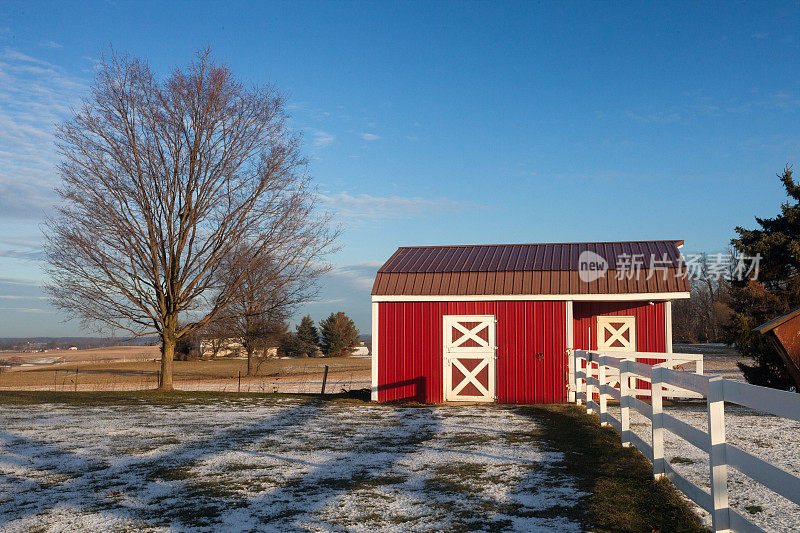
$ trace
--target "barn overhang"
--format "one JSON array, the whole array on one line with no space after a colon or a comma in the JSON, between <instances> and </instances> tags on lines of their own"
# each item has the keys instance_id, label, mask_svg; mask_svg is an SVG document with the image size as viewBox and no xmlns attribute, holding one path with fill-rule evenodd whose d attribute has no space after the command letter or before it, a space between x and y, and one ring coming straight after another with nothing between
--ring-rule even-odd
<instances>
[{"instance_id":1,"label":"barn overhang","mask_svg":"<svg viewBox=\"0 0 800 533\"><path fill-rule=\"evenodd\" d=\"M797 390L800 391L800 306L783 315L777 317L753 330L764 335L778 354Z\"/></svg>"}]
</instances>

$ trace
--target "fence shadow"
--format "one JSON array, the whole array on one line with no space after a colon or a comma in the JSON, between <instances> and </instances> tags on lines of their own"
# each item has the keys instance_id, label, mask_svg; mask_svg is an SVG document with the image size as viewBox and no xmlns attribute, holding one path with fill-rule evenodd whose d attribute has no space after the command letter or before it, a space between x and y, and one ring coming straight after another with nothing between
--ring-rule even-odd
<instances>
[{"instance_id":1,"label":"fence shadow","mask_svg":"<svg viewBox=\"0 0 800 533\"><path fill-rule=\"evenodd\" d=\"M381 385L377 386L379 397L382 401L401 402L417 402L422 403L427 400L427 377L422 376L412 379L397 381Z\"/></svg>"}]
</instances>

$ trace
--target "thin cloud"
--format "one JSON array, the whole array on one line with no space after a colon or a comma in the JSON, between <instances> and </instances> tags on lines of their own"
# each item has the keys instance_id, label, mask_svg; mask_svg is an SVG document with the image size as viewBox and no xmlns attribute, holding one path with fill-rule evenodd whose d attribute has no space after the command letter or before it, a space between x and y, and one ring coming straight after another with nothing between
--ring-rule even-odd
<instances>
[{"instance_id":1,"label":"thin cloud","mask_svg":"<svg viewBox=\"0 0 800 533\"><path fill-rule=\"evenodd\" d=\"M71 108L77 105L88 89L86 81L66 74L62 68L45 61L11 48L0 49L0 158L3 162L0 172L0 218L31 219L41 219L44 213L56 200L53 190L58 178L56 167L59 159L54 144L54 125L68 118Z\"/></svg>"},{"instance_id":2,"label":"thin cloud","mask_svg":"<svg viewBox=\"0 0 800 533\"><path fill-rule=\"evenodd\" d=\"M38 308L16 307L0 307L0 311L12 311L22 313L47 314L52 314L56 312L54 310Z\"/></svg>"},{"instance_id":3,"label":"thin cloud","mask_svg":"<svg viewBox=\"0 0 800 533\"><path fill-rule=\"evenodd\" d=\"M331 134L326 132L317 130L313 133L314 137L314 145L317 147L323 147L327 146L331 144L335 141L335 137Z\"/></svg>"},{"instance_id":4,"label":"thin cloud","mask_svg":"<svg viewBox=\"0 0 800 533\"><path fill-rule=\"evenodd\" d=\"M319 299L308 302L312 304L322 305L326 305L344 303L348 301L346 298L341 297L339 298Z\"/></svg>"},{"instance_id":5,"label":"thin cloud","mask_svg":"<svg viewBox=\"0 0 800 533\"><path fill-rule=\"evenodd\" d=\"M55 49L59 49L63 48L63 45L57 42L53 41L47 41L40 44L40 46L44 48Z\"/></svg>"},{"instance_id":6,"label":"thin cloud","mask_svg":"<svg viewBox=\"0 0 800 533\"><path fill-rule=\"evenodd\" d=\"M352 195L346 192L326 195L321 195L321 199L327 204L329 208L337 212L340 216L348 218L375 219L407 218L430 213L457 212L467 208L472 204L446 199L433 199L418 197L379 197L366 194Z\"/></svg>"},{"instance_id":7,"label":"thin cloud","mask_svg":"<svg viewBox=\"0 0 800 533\"><path fill-rule=\"evenodd\" d=\"M12 61L30 63L51 67L52 65L46 61L35 58L12 48L4 48L0 54L0 58Z\"/></svg>"},{"instance_id":8,"label":"thin cloud","mask_svg":"<svg viewBox=\"0 0 800 533\"><path fill-rule=\"evenodd\" d=\"M330 313L343 310L354 320L358 328L364 333L368 333L370 329L370 294L377 270L383 263L375 261L367 261L345 264L335 264L330 272L326 273L320 281L320 293L317 299L304 303L291 320L297 324L302 317L310 313L315 320L322 319Z\"/></svg>"},{"instance_id":9,"label":"thin cloud","mask_svg":"<svg viewBox=\"0 0 800 533\"><path fill-rule=\"evenodd\" d=\"M28 248L37 248L41 246L40 235L19 235L15 236L11 235L0 236L0 244L16 246L20 246Z\"/></svg>"},{"instance_id":10,"label":"thin cloud","mask_svg":"<svg viewBox=\"0 0 800 533\"><path fill-rule=\"evenodd\" d=\"M369 142L379 140L380 138L381 137L376 134L370 133L361 133L360 136L362 139Z\"/></svg>"},{"instance_id":11,"label":"thin cloud","mask_svg":"<svg viewBox=\"0 0 800 533\"><path fill-rule=\"evenodd\" d=\"M40 261L44 259L44 252L41 250L17 250L14 249L10 250L0 250L0 257L20 259L31 261Z\"/></svg>"},{"instance_id":12,"label":"thin cloud","mask_svg":"<svg viewBox=\"0 0 800 533\"><path fill-rule=\"evenodd\" d=\"M627 113L628 118L642 123L661 124L668 124L680 121L682 117L680 113L660 113L640 114L632 112Z\"/></svg>"},{"instance_id":13,"label":"thin cloud","mask_svg":"<svg viewBox=\"0 0 800 533\"><path fill-rule=\"evenodd\" d=\"M376 274L382 263L372 262L363 262L352 264L335 266L329 275L341 277L348 281L360 290L371 290Z\"/></svg>"},{"instance_id":14,"label":"thin cloud","mask_svg":"<svg viewBox=\"0 0 800 533\"><path fill-rule=\"evenodd\" d=\"M37 281L29 279L9 277L0 277L0 286L5 285L17 286L34 287L40 287L41 283Z\"/></svg>"},{"instance_id":15,"label":"thin cloud","mask_svg":"<svg viewBox=\"0 0 800 533\"><path fill-rule=\"evenodd\" d=\"M51 304L52 298L44 292L40 282L25 279L4 277L0 277L0 311L19 313L29 313L52 314L55 312Z\"/></svg>"}]
</instances>

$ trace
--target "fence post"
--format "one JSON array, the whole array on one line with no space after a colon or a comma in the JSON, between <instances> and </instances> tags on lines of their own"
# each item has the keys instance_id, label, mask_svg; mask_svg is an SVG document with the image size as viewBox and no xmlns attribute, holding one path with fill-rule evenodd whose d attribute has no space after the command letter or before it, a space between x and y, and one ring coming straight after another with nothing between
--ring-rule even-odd
<instances>
[{"instance_id":1,"label":"fence post","mask_svg":"<svg viewBox=\"0 0 800 533\"><path fill-rule=\"evenodd\" d=\"M601 427L610 425L607 421L607 394L604 393L604 386L606 382L606 369L605 367L598 358L598 379L599 383L598 387L599 401Z\"/></svg>"},{"instance_id":2,"label":"fence post","mask_svg":"<svg viewBox=\"0 0 800 533\"><path fill-rule=\"evenodd\" d=\"M575 350L573 354L573 366L575 373L576 371L575 384L576 389L575 402L577 405L581 405L582 401L579 397L579 395L582 391L583 385L580 378L577 377L577 372L581 370L581 366L580 365L582 360L579 354L584 353L579 350Z\"/></svg>"},{"instance_id":3,"label":"fence post","mask_svg":"<svg viewBox=\"0 0 800 533\"><path fill-rule=\"evenodd\" d=\"M589 379L593 377L592 366L593 353L589 353L586 359L586 396L587 414L593 414L595 411L589 407L589 403L593 400L593 388L594 386L589 383Z\"/></svg>"},{"instance_id":4,"label":"fence post","mask_svg":"<svg viewBox=\"0 0 800 533\"><path fill-rule=\"evenodd\" d=\"M712 504L712 522L714 531L728 530L730 526L730 517L728 495L727 478L726 441L725 432L723 378L717 376L709 379L709 390L707 400L708 424L710 444L709 455Z\"/></svg>"},{"instance_id":5,"label":"fence post","mask_svg":"<svg viewBox=\"0 0 800 533\"><path fill-rule=\"evenodd\" d=\"M241 371L238 371L237 374L238 381L237 388L237 394L240 394L241 392Z\"/></svg>"},{"instance_id":6,"label":"fence post","mask_svg":"<svg viewBox=\"0 0 800 533\"><path fill-rule=\"evenodd\" d=\"M325 395L325 390L328 373L329 368L327 364L324 367L324 372L322 384L321 394Z\"/></svg>"},{"instance_id":7,"label":"fence post","mask_svg":"<svg viewBox=\"0 0 800 533\"><path fill-rule=\"evenodd\" d=\"M630 427L629 386L631 377L630 368L630 360L625 359L620 362L620 406L621 442L623 447L630 447Z\"/></svg>"},{"instance_id":8,"label":"fence post","mask_svg":"<svg viewBox=\"0 0 800 533\"><path fill-rule=\"evenodd\" d=\"M76 366L75 375L74 391L77 392L78 388L78 374L79 370Z\"/></svg>"},{"instance_id":9,"label":"fence post","mask_svg":"<svg viewBox=\"0 0 800 533\"><path fill-rule=\"evenodd\" d=\"M568 395L568 402L573 404L576 400L576 388L575 367L575 363L574 352L571 348L567 350L568 358L568 382L569 386Z\"/></svg>"},{"instance_id":10,"label":"fence post","mask_svg":"<svg viewBox=\"0 0 800 533\"><path fill-rule=\"evenodd\" d=\"M651 398L652 414L651 423L652 431L653 473L655 479L659 479L665 476L664 453L664 447L663 410L662 399L663 395L662 384L662 373L663 367L656 365L652 367L651 390Z\"/></svg>"}]
</instances>

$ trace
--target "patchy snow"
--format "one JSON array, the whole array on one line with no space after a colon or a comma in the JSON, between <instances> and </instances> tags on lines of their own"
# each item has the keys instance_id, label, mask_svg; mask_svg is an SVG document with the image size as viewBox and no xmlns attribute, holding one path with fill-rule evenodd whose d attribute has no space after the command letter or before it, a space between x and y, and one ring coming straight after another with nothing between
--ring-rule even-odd
<instances>
[{"instance_id":1,"label":"patchy snow","mask_svg":"<svg viewBox=\"0 0 800 533\"><path fill-rule=\"evenodd\" d=\"M726 434L727 442L800 478L800 423L787 419L761 413L739 406L727 404L725 408ZM738 512L763 529L770 531L800 530L800 507L729 466L728 471L729 502ZM698 486L710 493L710 474L707 454L670 432L665 430L665 457L676 471ZM665 407L665 412L703 431L707 431L708 423L705 403L691 403ZM650 420L631 408L631 429L650 445L652 440ZM706 525L711 526L711 516L699 507L694 507ZM609 406L609 413L619 420L619 406Z\"/></svg>"},{"instance_id":2,"label":"patchy snow","mask_svg":"<svg viewBox=\"0 0 800 533\"><path fill-rule=\"evenodd\" d=\"M269 399L212 400L205 404L137 405L94 407L45 404L0 407L0 531L61 530L147 531L230 530L350 530L507 529L531 531L579 531L581 527L570 510L585 497L559 466L562 454L544 450L537 439L535 422L511 408L496 406L397 406L275 398Z\"/></svg>"}]
</instances>

